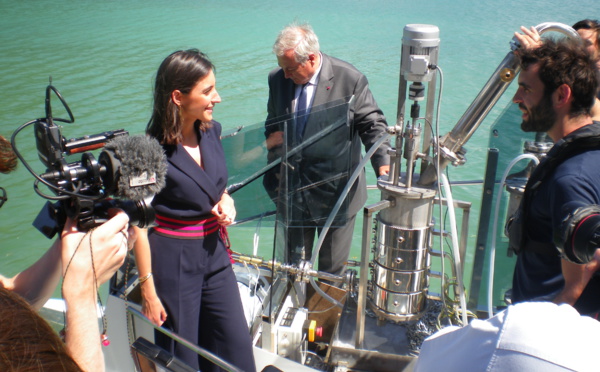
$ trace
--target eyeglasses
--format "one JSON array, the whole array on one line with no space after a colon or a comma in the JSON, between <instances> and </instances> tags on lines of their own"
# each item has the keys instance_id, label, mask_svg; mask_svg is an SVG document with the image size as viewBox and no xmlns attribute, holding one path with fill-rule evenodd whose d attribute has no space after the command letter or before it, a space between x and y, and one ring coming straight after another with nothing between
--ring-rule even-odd
<instances>
[{"instance_id":1,"label":"eyeglasses","mask_svg":"<svg viewBox=\"0 0 600 372\"><path fill-rule=\"evenodd\" d=\"M6 190L4 188L0 187L0 209L4 204L7 200L8 200Z\"/></svg>"}]
</instances>

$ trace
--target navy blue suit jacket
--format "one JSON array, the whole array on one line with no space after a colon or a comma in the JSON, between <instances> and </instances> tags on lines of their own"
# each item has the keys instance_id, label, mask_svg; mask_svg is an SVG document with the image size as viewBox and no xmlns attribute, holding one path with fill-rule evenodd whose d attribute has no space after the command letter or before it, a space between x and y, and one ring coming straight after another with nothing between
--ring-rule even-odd
<instances>
[{"instance_id":1,"label":"navy blue suit jacket","mask_svg":"<svg viewBox=\"0 0 600 372\"><path fill-rule=\"evenodd\" d=\"M152 203L158 214L180 218L193 218L202 216L211 215L211 210L220 199L226 187L228 176L223 149L220 138L222 128L219 122L213 121L210 128L205 131L197 129L204 169L198 165L181 144L164 146L168 162L168 169L166 179L166 186L160 193L156 195Z\"/></svg>"}]
</instances>

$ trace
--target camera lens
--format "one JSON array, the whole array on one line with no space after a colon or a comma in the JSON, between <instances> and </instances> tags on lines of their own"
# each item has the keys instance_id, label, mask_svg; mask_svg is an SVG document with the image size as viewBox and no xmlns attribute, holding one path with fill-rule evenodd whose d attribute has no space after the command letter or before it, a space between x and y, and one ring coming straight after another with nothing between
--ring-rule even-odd
<instances>
[{"instance_id":1,"label":"camera lens","mask_svg":"<svg viewBox=\"0 0 600 372\"><path fill-rule=\"evenodd\" d=\"M587 217L580 222L573 234L571 247L570 247L572 255L575 259L575 263L586 263L592 260L596 249L600 247L600 214L595 214Z\"/></svg>"},{"instance_id":2,"label":"camera lens","mask_svg":"<svg viewBox=\"0 0 600 372\"><path fill-rule=\"evenodd\" d=\"M155 211L151 205L147 204L145 200L127 200L112 199L108 200L105 200L97 204L94 209L94 213L99 216L106 215L109 209L114 208L123 210L129 216L129 224L133 226L137 226L141 228L146 228L155 226Z\"/></svg>"}]
</instances>

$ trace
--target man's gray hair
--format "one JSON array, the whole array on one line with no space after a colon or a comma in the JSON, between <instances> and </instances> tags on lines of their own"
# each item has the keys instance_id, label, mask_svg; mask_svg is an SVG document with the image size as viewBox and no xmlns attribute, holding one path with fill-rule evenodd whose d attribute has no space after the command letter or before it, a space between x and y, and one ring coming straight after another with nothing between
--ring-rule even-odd
<instances>
[{"instance_id":1,"label":"man's gray hair","mask_svg":"<svg viewBox=\"0 0 600 372\"><path fill-rule=\"evenodd\" d=\"M318 38L311 26L307 23L297 24L299 23L294 22L285 27L279 34L273 46L273 51L277 57L281 57L288 50L294 50L296 62L303 64L308 60L309 54L317 54L320 50Z\"/></svg>"}]
</instances>

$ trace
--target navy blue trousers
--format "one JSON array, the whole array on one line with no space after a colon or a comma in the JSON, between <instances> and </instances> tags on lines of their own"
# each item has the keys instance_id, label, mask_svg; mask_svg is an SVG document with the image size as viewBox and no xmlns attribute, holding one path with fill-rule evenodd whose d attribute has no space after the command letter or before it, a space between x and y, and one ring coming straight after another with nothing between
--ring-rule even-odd
<instances>
[{"instance_id":1,"label":"navy blue trousers","mask_svg":"<svg viewBox=\"0 0 600 372\"><path fill-rule=\"evenodd\" d=\"M217 233L198 240L183 240L164 237L150 231L149 236L152 255L152 269L157 292L167 313L167 320L163 326L172 330L180 336L217 355L221 358L245 371L255 371L251 341L240 297L236 279L226 250ZM204 371L220 371L215 366L186 347L175 342L156 330L156 343L193 367Z\"/></svg>"}]
</instances>

